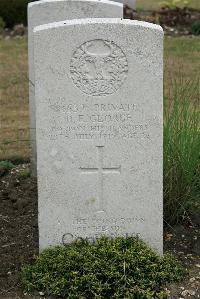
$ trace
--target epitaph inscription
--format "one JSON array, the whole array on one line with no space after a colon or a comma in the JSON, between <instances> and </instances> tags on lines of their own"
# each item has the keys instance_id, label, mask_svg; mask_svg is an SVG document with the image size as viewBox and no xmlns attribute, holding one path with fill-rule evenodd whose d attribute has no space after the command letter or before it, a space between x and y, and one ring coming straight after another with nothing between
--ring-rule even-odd
<instances>
[{"instance_id":1,"label":"epitaph inscription","mask_svg":"<svg viewBox=\"0 0 200 299\"><path fill-rule=\"evenodd\" d=\"M115 92L120 88L127 76L128 70L128 66L127 59L121 48L111 41L97 39L86 42L76 49L71 59L70 69L71 77L75 85L83 92L90 95L97 96L105 96L111 94Z\"/></svg>"}]
</instances>

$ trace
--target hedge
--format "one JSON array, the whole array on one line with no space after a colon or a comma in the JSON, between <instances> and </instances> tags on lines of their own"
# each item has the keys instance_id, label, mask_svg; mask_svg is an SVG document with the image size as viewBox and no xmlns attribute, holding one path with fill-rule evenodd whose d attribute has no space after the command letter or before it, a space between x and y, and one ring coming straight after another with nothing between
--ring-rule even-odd
<instances>
[{"instance_id":1,"label":"hedge","mask_svg":"<svg viewBox=\"0 0 200 299\"><path fill-rule=\"evenodd\" d=\"M12 28L14 25L23 23L25 26L27 23L27 6L29 2L37 1L35 0L0 0L0 16L4 21L6 25L6 27Z\"/></svg>"}]
</instances>

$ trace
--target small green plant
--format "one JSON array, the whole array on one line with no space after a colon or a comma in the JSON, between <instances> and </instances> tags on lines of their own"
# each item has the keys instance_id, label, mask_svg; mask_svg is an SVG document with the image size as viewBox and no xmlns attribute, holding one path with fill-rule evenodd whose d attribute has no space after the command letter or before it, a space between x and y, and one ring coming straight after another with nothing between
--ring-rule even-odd
<instances>
[{"instance_id":1,"label":"small green plant","mask_svg":"<svg viewBox=\"0 0 200 299\"><path fill-rule=\"evenodd\" d=\"M161 257L151 249L142 241L135 237L118 237L114 239L110 239L106 237L102 237L91 244L86 240L76 240L70 245L59 246L44 250L37 259L33 265L25 267L22 272L23 284L26 292L32 292L36 291L43 292L48 295L60 296L64 298L80 298L84 299L93 298L135 298L142 299L159 298L168 298L163 290L166 282L177 282L182 280L187 273L184 269L172 256L168 255Z\"/></svg>"},{"instance_id":2,"label":"small green plant","mask_svg":"<svg viewBox=\"0 0 200 299\"><path fill-rule=\"evenodd\" d=\"M19 177L23 178L27 178L31 176L31 170L29 169L23 169L19 171Z\"/></svg>"},{"instance_id":3,"label":"small green plant","mask_svg":"<svg viewBox=\"0 0 200 299\"><path fill-rule=\"evenodd\" d=\"M0 33L2 33L5 26L5 23L2 17L0 17Z\"/></svg>"},{"instance_id":4,"label":"small green plant","mask_svg":"<svg viewBox=\"0 0 200 299\"><path fill-rule=\"evenodd\" d=\"M165 98L164 121L164 216L166 221L172 223L177 222L184 219L184 217L189 215L193 208L200 199L200 122L199 101L199 78L193 82L188 81L184 83L178 82L173 82L174 88L172 94L172 98Z\"/></svg>"},{"instance_id":5,"label":"small green plant","mask_svg":"<svg viewBox=\"0 0 200 299\"><path fill-rule=\"evenodd\" d=\"M145 10L143 6L137 6L137 10L138 14L139 12L143 12Z\"/></svg>"},{"instance_id":6,"label":"small green plant","mask_svg":"<svg viewBox=\"0 0 200 299\"><path fill-rule=\"evenodd\" d=\"M200 35L200 20L197 20L199 21L195 21L192 25L192 29L191 27L192 34L196 35Z\"/></svg>"},{"instance_id":7,"label":"small green plant","mask_svg":"<svg viewBox=\"0 0 200 299\"><path fill-rule=\"evenodd\" d=\"M4 161L0 161L0 168L4 168L5 170L9 170L15 167L15 165L10 161L6 160Z\"/></svg>"},{"instance_id":8,"label":"small green plant","mask_svg":"<svg viewBox=\"0 0 200 299\"><path fill-rule=\"evenodd\" d=\"M181 0L168 0L161 2L160 5L162 8L168 8L173 10L174 9L183 7L187 7L189 5L190 1L188 0L183 1Z\"/></svg>"}]
</instances>

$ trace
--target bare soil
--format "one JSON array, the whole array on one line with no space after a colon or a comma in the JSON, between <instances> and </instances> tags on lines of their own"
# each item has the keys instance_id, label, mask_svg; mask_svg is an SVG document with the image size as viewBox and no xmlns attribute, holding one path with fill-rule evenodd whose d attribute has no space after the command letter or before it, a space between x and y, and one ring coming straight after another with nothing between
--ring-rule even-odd
<instances>
[{"instance_id":1,"label":"bare soil","mask_svg":"<svg viewBox=\"0 0 200 299\"><path fill-rule=\"evenodd\" d=\"M37 187L36 180L25 175L23 170L29 168L29 164L24 164L18 166L10 171L0 168L0 299L4 299L13 298L17 299L26 298L44 298L37 294L31 297L23 293L21 282L20 273L23 265L31 263L38 254L38 247L37 194ZM200 218L197 212L188 222L188 220L182 225L177 225L172 227L168 225L165 227L164 240L164 246L165 250L173 253L178 259L182 261L187 269L189 269L189 275L183 283L165 286L170 299L192 298L196 299L200 297Z\"/></svg>"},{"instance_id":2,"label":"bare soil","mask_svg":"<svg viewBox=\"0 0 200 299\"><path fill-rule=\"evenodd\" d=\"M20 270L23 265L32 262L38 253L38 234L37 211L37 185L35 180L31 178L25 178L20 176L20 170L28 165L21 165L7 173L1 173L0 188L0 265L0 298L4 298L5 294L11 296L11 298L15 298L15 293L22 289L21 288Z\"/></svg>"}]
</instances>

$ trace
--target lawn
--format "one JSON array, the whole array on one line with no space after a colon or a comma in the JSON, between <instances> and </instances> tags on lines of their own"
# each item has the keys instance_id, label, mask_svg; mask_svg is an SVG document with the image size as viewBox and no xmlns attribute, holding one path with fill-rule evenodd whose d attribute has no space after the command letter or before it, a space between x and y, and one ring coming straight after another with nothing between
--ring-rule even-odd
<instances>
[{"instance_id":1,"label":"lawn","mask_svg":"<svg viewBox=\"0 0 200 299\"><path fill-rule=\"evenodd\" d=\"M19 158L22 159L29 157L29 149L28 110L28 91L27 68L27 40L24 38L18 39L0 40L0 108L0 123L1 127L0 134L0 160ZM200 39L198 38L183 37L175 38L166 37L165 42L164 58L165 60L165 94L169 94L174 83L180 80L185 81L193 79L196 79L200 65L199 57L200 47ZM194 94L194 99L196 99L196 94Z\"/></svg>"},{"instance_id":2,"label":"lawn","mask_svg":"<svg viewBox=\"0 0 200 299\"><path fill-rule=\"evenodd\" d=\"M164 72L165 78L164 76L165 95L170 95L175 84L179 84L184 85L184 82L192 81L196 81L199 77L200 62L199 58L200 48L200 38L183 37L175 38L166 37L164 47ZM195 93L193 99L196 99L196 95Z\"/></svg>"},{"instance_id":3,"label":"lawn","mask_svg":"<svg viewBox=\"0 0 200 299\"><path fill-rule=\"evenodd\" d=\"M0 160L18 157L24 158L29 156L28 135L28 92L27 69L27 42L24 38L19 40L14 39L6 40L0 40L0 96L0 123L1 127L0 134Z\"/></svg>"},{"instance_id":4,"label":"lawn","mask_svg":"<svg viewBox=\"0 0 200 299\"><path fill-rule=\"evenodd\" d=\"M160 8L162 3L167 1L161 0L137 0L136 5L137 5L137 9L146 10L155 10ZM188 6L195 9L200 9L200 0L189 0L187 6ZM183 0L179 2L181 3L185 2ZM172 2L170 0L166 2ZM181 7L181 4L180 5Z\"/></svg>"}]
</instances>

